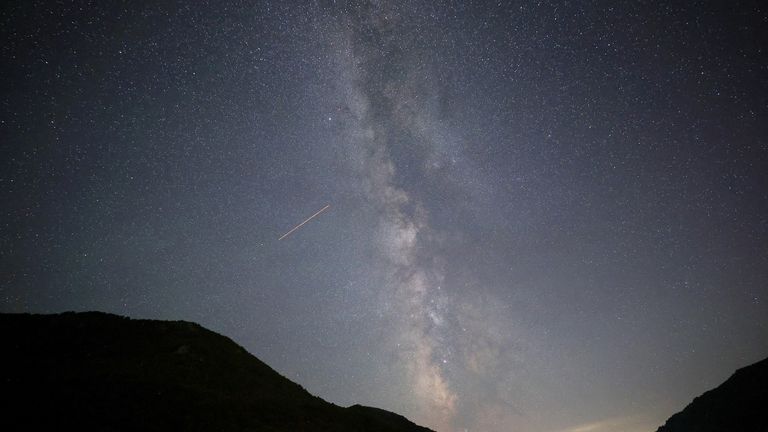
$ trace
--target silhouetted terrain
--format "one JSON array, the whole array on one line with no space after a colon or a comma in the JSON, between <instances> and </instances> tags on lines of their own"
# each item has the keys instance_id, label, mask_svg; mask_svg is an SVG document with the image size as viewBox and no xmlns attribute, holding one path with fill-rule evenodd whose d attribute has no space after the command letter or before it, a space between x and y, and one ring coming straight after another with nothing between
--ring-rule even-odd
<instances>
[{"instance_id":1,"label":"silhouetted terrain","mask_svg":"<svg viewBox=\"0 0 768 432\"><path fill-rule=\"evenodd\" d=\"M682 411L673 415L657 432L724 432L728 431L751 432L768 432L768 358L756 363L738 370L727 380L715 389L711 390L696 398Z\"/></svg>"},{"instance_id":2,"label":"silhouetted terrain","mask_svg":"<svg viewBox=\"0 0 768 432\"><path fill-rule=\"evenodd\" d=\"M188 430L223 431L386 431L429 432L403 417L380 409L358 406L342 408L311 395L300 386L283 377L229 339L189 322L136 320L103 313L91 312L54 315L0 314L0 336L3 346L0 363L4 430L84 430L117 431L129 430L158 431Z\"/></svg>"}]
</instances>

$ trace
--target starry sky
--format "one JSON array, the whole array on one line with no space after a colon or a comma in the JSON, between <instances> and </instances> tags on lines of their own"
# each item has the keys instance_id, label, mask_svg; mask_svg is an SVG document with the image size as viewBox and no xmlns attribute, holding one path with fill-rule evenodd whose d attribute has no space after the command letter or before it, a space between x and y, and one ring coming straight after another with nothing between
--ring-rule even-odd
<instances>
[{"instance_id":1,"label":"starry sky","mask_svg":"<svg viewBox=\"0 0 768 432\"><path fill-rule=\"evenodd\" d=\"M441 432L651 432L697 395L721 383L734 370L768 356L768 49L768 8L758 2L584 2L336 1L14 2L0 9L0 312L45 312L100 310L141 318L191 320L224 334L314 394L344 406L358 403L388 409ZM328 204L328 209L281 241L279 237Z\"/></svg>"}]
</instances>

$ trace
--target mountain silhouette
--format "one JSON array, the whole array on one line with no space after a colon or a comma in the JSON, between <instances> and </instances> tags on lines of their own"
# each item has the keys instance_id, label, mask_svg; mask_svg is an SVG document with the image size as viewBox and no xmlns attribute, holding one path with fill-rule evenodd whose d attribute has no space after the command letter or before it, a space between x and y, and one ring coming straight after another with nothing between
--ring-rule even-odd
<instances>
[{"instance_id":1,"label":"mountain silhouette","mask_svg":"<svg viewBox=\"0 0 768 432\"><path fill-rule=\"evenodd\" d=\"M418 426L399 415L379 409L356 405L348 408L339 407L312 395L299 385L285 378L228 338L190 322L139 320L98 312L70 313L53 315L0 314L0 339L3 345L0 363L4 430L195 431L337 431L428 432L427 428Z\"/></svg>"},{"instance_id":2,"label":"mountain silhouette","mask_svg":"<svg viewBox=\"0 0 768 432\"><path fill-rule=\"evenodd\" d=\"M725 432L729 431L750 432L768 432L768 362L768 358L738 370L727 380L719 386L697 397L686 407L680 412L673 415L657 432Z\"/></svg>"}]
</instances>

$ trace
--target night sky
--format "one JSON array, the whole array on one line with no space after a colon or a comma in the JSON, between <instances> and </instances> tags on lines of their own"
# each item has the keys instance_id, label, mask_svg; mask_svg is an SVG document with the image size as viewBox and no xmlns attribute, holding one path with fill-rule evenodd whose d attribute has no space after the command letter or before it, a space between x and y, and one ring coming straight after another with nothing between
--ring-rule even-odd
<instances>
[{"instance_id":1,"label":"night sky","mask_svg":"<svg viewBox=\"0 0 768 432\"><path fill-rule=\"evenodd\" d=\"M439 431L602 432L651 432L696 396L725 380L734 370L768 356L768 38L768 9L757 2L544 2L336 1L310 2L14 2L0 11L0 312L47 312L99 310L141 318L191 320L227 335L281 373L326 400L345 406L358 403L391 410ZM278 238L328 204L328 209L282 240Z\"/></svg>"}]
</instances>

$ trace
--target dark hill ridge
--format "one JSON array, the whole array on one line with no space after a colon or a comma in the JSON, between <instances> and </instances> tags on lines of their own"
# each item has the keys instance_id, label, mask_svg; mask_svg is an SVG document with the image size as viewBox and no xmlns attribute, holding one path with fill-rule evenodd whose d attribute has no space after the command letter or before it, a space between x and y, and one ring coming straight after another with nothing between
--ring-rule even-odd
<instances>
[{"instance_id":1,"label":"dark hill ridge","mask_svg":"<svg viewBox=\"0 0 768 432\"><path fill-rule=\"evenodd\" d=\"M97 312L52 315L0 314L0 339L3 345L0 363L4 430L55 430L144 431L197 430L204 431L351 431L430 432L401 416L382 410L357 405L347 408L336 406L310 394L300 386L283 377L231 340L193 323L178 321L138 320Z\"/></svg>"},{"instance_id":2,"label":"dark hill ridge","mask_svg":"<svg viewBox=\"0 0 768 432\"><path fill-rule=\"evenodd\" d=\"M728 431L751 432L768 432L768 358L738 370L727 380L719 386L697 397L682 411L673 415L657 432L724 432Z\"/></svg>"}]
</instances>

